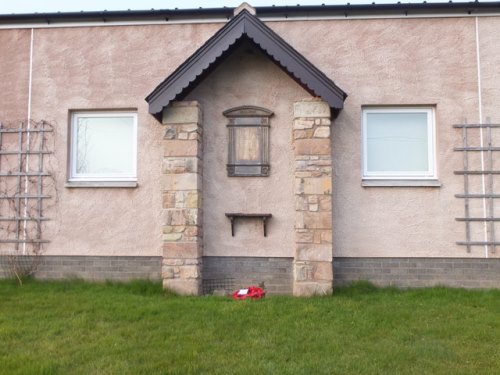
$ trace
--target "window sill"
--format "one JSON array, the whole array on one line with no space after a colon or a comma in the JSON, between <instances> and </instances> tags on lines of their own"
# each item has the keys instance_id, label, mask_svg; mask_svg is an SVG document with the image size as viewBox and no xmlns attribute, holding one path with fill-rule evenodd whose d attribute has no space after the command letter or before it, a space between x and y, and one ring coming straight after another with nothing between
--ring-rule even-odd
<instances>
[{"instance_id":1,"label":"window sill","mask_svg":"<svg viewBox=\"0 0 500 375\"><path fill-rule=\"evenodd\" d=\"M68 181L65 185L66 188L137 188L139 184L135 181Z\"/></svg>"},{"instance_id":2,"label":"window sill","mask_svg":"<svg viewBox=\"0 0 500 375\"><path fill-rule=\"evenodd\" d=\"M436 179L428 180L414 180L392 179L363 179L361 185L361 186L366 187L441 187L442 185L440 181Z\"/></svg>"}]
</instances>

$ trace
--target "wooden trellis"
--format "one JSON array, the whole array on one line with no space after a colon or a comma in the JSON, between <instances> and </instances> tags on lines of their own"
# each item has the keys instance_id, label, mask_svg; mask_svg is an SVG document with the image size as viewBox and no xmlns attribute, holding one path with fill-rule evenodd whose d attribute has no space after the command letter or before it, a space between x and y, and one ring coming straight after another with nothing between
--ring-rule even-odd
<instances>
[{"instance_id":1,"label":"wooden trellis","mask_svg":"<svg viewBox=\"0 0 500 375\"><path fill-rule=\"evenodd\" d=\"M495 203L500 197L500 191L495 180L500 174L500 165L496 166L494 154L500 152L500 124L457 124L452 127L462 130L462 147L454 147L454 151L463 152L463 170L455 171L455 175L464 175L464 193L454 195L464 200L464 216L455 219L465 223L465 241L458 241L457 244L466 246L469 253L472 246L486 246L492 254L500 244L496 237L495 223L500 221L500 215L495 208ZM483 239L479 240L473 238L470 226L474 223L481 223L485 228ZM473 200L482 200L483 206L483 215L472 215L470 206ZM471 157L474 154L478 155L480 162L476 162L476 166L471 164ZM480 183L476 182L475 186L471 186L472 175L481 178ZM471 139L471 131L476 131L475 139Z\"/></svg>"},{"instance_id":2,"label":"wooden trellis","mask_svg":"<svg viewBox=\"0 0 500 375\"><path fill-rule=\"evenodd\" d=\"M14 124L0 124L0 244L12 244L16 251L22 250L24 255L36 253L42 243L48 242L43 236L41 223L49 219L44 216L44 201L52 197L44 192L45 185L44 180L52 175L45 168L46 155L53 153L48 148L50 144L48 137L53 131L51 125L45 122L24 121Z\"/></svg>"}]
</instances>

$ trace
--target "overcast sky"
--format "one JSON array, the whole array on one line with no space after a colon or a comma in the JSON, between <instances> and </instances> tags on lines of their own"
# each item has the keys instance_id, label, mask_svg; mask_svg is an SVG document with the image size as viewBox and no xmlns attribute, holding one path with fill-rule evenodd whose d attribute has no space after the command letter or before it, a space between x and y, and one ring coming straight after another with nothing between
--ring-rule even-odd
<instances>
[{"instance_id":1,"label":"overcast sky","mask_svg":"<svg viewBox=\"0 0 500 375\"><path fill-rule=\"evenodd\" d=\"M70 12L75 11L122 10L131 9L136 10L153 9L163 9L184 8L188 9L201 7L206 8L215 8L224 6L231 7L239 6L244 0L0 0L0 14L19 13L52 12ZM370 3L374 0L247 0L247 2L254 6L283 5L299 5L344 4L348 2L352 4L363 4ZM398 0L375 0L376 3L396 3ZM424 1L404 0L399 0L403 3L414 2L422 2ZM427 0L427 2L446 2L449 0Z\"/></svg>"}]
</instances>

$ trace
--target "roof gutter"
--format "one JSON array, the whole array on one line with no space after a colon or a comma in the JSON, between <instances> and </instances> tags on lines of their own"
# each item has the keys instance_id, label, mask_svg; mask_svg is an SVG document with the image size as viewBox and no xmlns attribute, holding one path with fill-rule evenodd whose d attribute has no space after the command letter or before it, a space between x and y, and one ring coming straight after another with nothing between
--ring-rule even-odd
<instances>
[{"instance_id":1,"label":"roof gutter","mask_svg":"<svg viewBox=\"0 0 500 375\"><path fill-rule=\"evenodd\" d=\"M485 15L492 13L500 13L500 1L494 2L477 2L457 3L448 2L442 3L424 3L368 4L325 5L313 6L273 6L255 7L259 18L284 19L288 20L308 18L339 17L378 17L441 15L451 16ZM220 8L176 9L110 11L70 12L19 14L0 15L0 26L4 25L19 26L27 24L36 25L50 25L74 23L99 23L156 22L205 22L212 19L218 20L231 19L235 8L228 7Z\"/></svg>"}]
</instances>

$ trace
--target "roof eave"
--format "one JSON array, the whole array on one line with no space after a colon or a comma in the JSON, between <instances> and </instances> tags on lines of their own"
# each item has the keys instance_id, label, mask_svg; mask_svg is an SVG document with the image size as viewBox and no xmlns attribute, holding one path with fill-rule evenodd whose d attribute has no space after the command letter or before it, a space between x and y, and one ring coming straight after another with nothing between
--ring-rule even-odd
<instances>
[{"instance_id":1,"label":"roof eave","mask_svg":"<svg viewBox=\"0 0 500 375\"><path fill-rule=\"evenodd\" d=\"M330 79L255 16L244 10L216 33L210 39L151 92L146 98L149 105L149 112L157 118L161 117L162 110L172 101L180 96L193 85L196 79L220 59L223 53L245 36L260 48L276 63L310 92L326 101L333 109L340 110L347 95Z\"/></svg>"}]
</instances>

